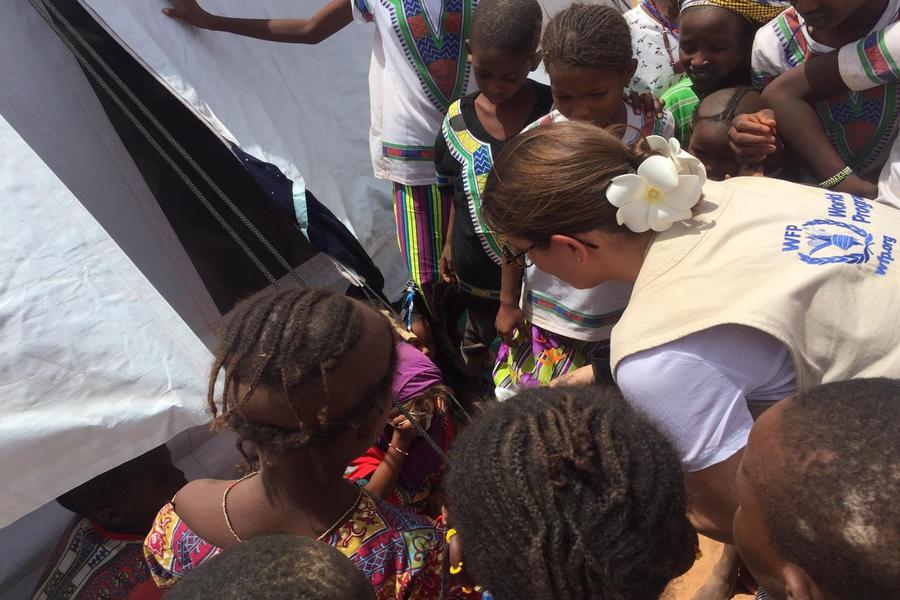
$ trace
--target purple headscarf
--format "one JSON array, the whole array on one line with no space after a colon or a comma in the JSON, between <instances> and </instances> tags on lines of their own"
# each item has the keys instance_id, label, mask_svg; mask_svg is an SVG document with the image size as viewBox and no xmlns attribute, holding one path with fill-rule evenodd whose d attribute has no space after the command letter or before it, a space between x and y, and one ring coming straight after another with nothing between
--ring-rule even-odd
<instances>
[{"instance_id":1,"label":"purple headscarf","mask_svg":"<svg viewBox=\"0 0 900 600\"><path fill-rule=\"evenodd\" d=\"M397 364L392 388L393 398L392 407L397 408L434 386L443 384L441 373L437 366L417 348L405 342L398 342L397 347ZM441 467L442 459L427 442L419 437L415 437L409 448L409 456L405 458L398 482L407 492L414 493L425 479ZM427 434L445 451L445 434L446 416L445 411L436 410ZM386 451L393 435L393 427L388 423L377 444L381 450Z\"/></svg>"}]
</instances>

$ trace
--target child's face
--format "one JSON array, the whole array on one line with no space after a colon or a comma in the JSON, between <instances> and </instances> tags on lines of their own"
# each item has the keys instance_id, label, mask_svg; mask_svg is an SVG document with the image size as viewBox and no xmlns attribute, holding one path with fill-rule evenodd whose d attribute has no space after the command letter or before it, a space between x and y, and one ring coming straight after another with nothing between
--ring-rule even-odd
<instances>
[{"instance_id":1,"label":"child's face","mask_svg":"<svg viewBox=\"0 0 900 600\"><path fill-rule=\"evenodd\" d=\"M562 65L555 65L547 71L550 78L551 90L556 108L568 119L591 122L606 128L623 105L623 91L630 78L630 74L610 69L577 67Z\"/></svg>"},{"instance_id":2,"label":"child's face","mask_svg":"<svg viewBox=\"0 0 900 600\"><path fill-rule=\"evenodd\" d=\"M483 95L494 105L499 105L515 96L523 87L527 81L528 74L537 66L537 57L533 55L522 57L494 48L482 48L476 45L469 45L470 52L468 59L471 65L476 84Z\"/></svg>"},{"instance_id":3,"label":"child's face","mask_svg":"<svg viewBox=\"0 0 900 600\"><path fill-rule=\"evenodd\" d=\"M822 31L832 30L844 22L858 9L872 0L791 0L791 4L800 14L809 26Z\"/></svg>"},{"instance_id":4,"label":"child's face","mask_svg":"<svg viewBox=\"0 0 900 600\"><path fill-rule=\"evenodd\" d=\"M704 119L697 122L694 126L687 152L697 157L705 166L709 179L719 181L738 175L738 166L735 156L728 143L728 126L726 122Z\"/></svg>"},{"instance_id":5,"label":"child's face","mask_svg":"<svg viewBox=\"0 0 900 600\"><path fill-rule=\"evenodd\" d=\"M705 7L691 9L683 13L680 20L680 37L679 42L680 60L684 69L691 79L695 91L699 94L707 94L723 87L738 69L749 69L748 60L753 38L749 36L741 17L724 8L716 7Z\"/></svg>"}]
</instances>

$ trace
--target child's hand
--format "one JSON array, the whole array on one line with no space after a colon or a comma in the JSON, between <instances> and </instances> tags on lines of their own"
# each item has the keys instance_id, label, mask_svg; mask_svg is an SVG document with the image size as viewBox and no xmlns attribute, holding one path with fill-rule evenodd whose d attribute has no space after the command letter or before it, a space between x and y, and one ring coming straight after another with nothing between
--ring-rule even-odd
<instances>
[{"instance_id":1,"label":"child's hand","mask_svg":"<svg viewBox=\"0 0 900 600\"><path fill-rule=\"evenodd\" d=\"M649 117L658 119L663 117L664 101L654 96L648 92L640 93L636 92L632 92L626 99L632 108L633 112L637 115L644 114Z\"/></svg>"},{"instance_id":2,"label":"child's hand","mask_svg":"<svg viewBox=\"0 0 900 600\"><path fill-rule=\"evenodd\" d=\"M550 382L550 387L563 386L581 386L592 385L596 383L592 366L588 365L569 372L555 379Z\"/></svg>"},{"instance_id":3,"label":"child's hand","mask_svg":"<svg viewBox=\"0 0 900 600\"><path fill-rule=\"evenodd\" d=\"M211 15L200 7L197 0L168 0L173 6L162 9L163 14L172 18L179 19L190 25L200 28L207 28Z\"/></svg>"},{"instance_id":4,"label":"child's hand","mask_svg":"<svg viewBox=\"0 0 900 600\"><path fill-rule=\"evenodd\" d=\"M412 423L408 420L406 416L401 414L391 419L390 423L394 430L392 443L399 446L404 450L408 447L408 445L416 436L418 432Z\"/></svg>"},{"instance_id":5,"label":"child's hand","mask_svg":"<svg viewBox=\"0 0 900 600\"><path fill-rule=\"evenodd\" d=\"M740 163L749 164L755 164L763 161L777 150L776 139L776 123L773 110L765 109L756 113L736 115L729 131L729 144Z\"/></svg>"},{"instance_id":6,"label":"child's hand","mask_svg":"<svg viewBox=\"0 0 900 600\"><path fill-rule=\"evenodd\" d=\"M512 345L517 331L523 339L528 336L527 329L527 325L523 314L520 308L516 305L510 305L501 303L495 322L497 333L507 345Z\"/></svg>"},{"instance_id":7,"label":"child's hand","mask_svg":"<svg viewBox=\"0 0 900 600\"><path fill-rule=\"evenodd\" d=\"M441 277L445 283L453 283L456 279L453 269L452 251L450 244L444 244L444 246L440 258L439 266Z\"/></svg>"}]
</instances>

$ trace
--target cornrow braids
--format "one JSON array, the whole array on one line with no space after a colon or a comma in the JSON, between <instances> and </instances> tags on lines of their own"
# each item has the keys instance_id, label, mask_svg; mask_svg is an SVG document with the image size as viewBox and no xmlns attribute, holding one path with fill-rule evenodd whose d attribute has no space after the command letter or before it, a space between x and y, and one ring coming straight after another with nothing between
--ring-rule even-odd
<instances>
[{"instance_id":1,"label":"cornrow braids","mask_svg":"<svg viewBox=\"0 0 900 600\"><path fill-rule=\"evenodd\" d=\"M595 69L603 68L618 71L627 71L631 66L633 57L630 31L629 26L620 12L608 6L580 4L576 3L555 15L548 24L544 32L541 44L545 68L549 72L556 66L580 67Z\"/></svg>"},{"instance_id":2,"label":"cornrow braids","mask_svg":"<svg viewBox=\"0 0 900 600\"><path fill-rule=\"evenodd\" d=\"M528 56L537 51L540 42L543 17L543 12L537 0L481 0L474 11L470 41L471 45L480 48L492 48L523 57Z\"/></svg>"},{"instance_id":3,"label":"cornrow braids","mask_svg":"<svg viewBox=\"0 0 900 600\"><path fill-rule=\"evenodd\" d=\"M698 537L687 519L681 466L671 442L626 403L616 388L599 387L530 389L509 401L492 407L462 432L451 449L446 484L450 514L462 542L464 564L469 577L492 592L498 600L561 598L582 599L657 600L670 580L685 572L693 564Z\"/></svg>"},{"instance_id":4,"label":"cornrow braids","mask_svg":"<svg viewBox=\"0 0 900 600\"><path fill-rule=\"evenodd\" d=\"M239 434L238 446L245 458L249 460L243 446L246 441L282 452L299 449L325 441L349 426L357 424L367 417L375 402L384 395L365 393L357 405L341 415L332 415L328 406L327 377L355 345L363 330L363 316L352 300L329 291L318 289L290 289L272 292L246 300L235 307L224 323L219 336L208 389L208 404L214 418L214 428L231 428ZM247 403L261 385L282 393L297 421L297 429L284 429L248 421L238 410ZM298 393L301 387L311 383L322 383L326 404L317 412L315 422L304 422L300 415L303 399ZM217 402L215 395L216 383L223 369L225 373L221 396ZM238 384L246 385L246 391L233 404L230 400L236 392ZM389 385L393 370L392 358L386 381L379 386Z\"/></svg>"}]
</instances>

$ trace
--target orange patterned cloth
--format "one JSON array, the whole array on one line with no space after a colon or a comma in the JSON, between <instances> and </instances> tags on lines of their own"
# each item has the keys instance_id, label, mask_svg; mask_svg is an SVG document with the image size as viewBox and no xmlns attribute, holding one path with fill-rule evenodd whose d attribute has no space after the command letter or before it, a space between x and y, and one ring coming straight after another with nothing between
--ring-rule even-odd
<instances>
[{"instance_id":1,"label":"orange patterned cloth","mask_svg":"<svg viewBox=\"0 0 900 600\"><path fill-rule=\"evenodd\" d=\"M451 587L444 573L444 531L426 517L419 516L363 493L355 510L344 524L322 541L334 547L351 560L369 579L379 600L448 598L463 599L469 597L457 587ZM221 552L220 548L201 538L179 517L170 502L160 511L144 543L144 554L154 579L160 587L167 588L176 584L181 577Z\"/></svg>"}]
</instances>

